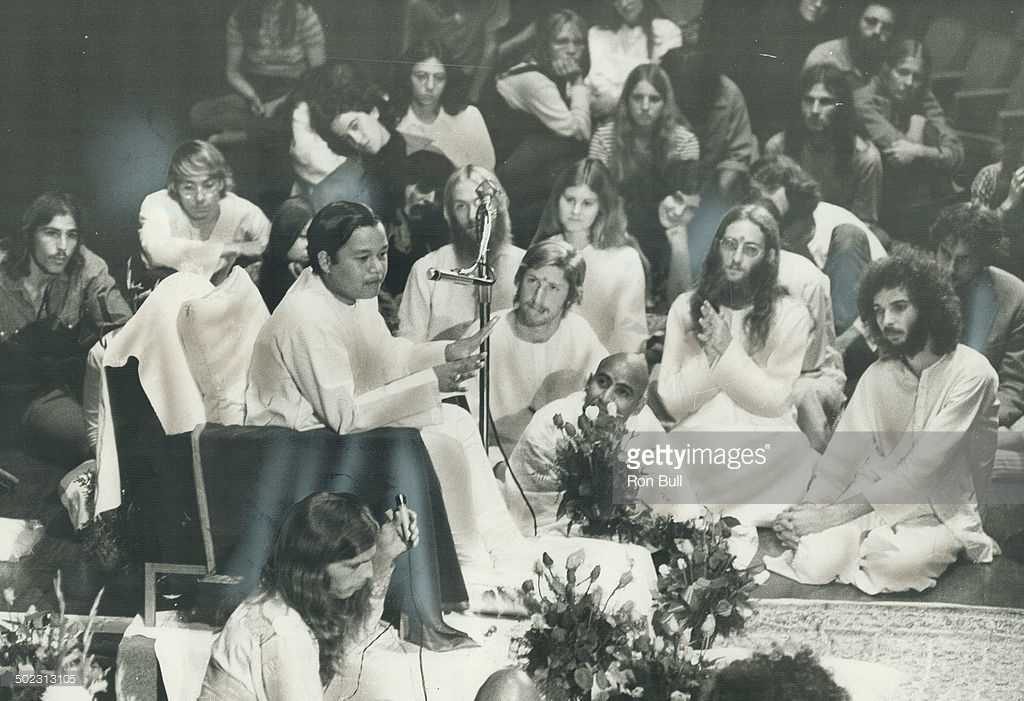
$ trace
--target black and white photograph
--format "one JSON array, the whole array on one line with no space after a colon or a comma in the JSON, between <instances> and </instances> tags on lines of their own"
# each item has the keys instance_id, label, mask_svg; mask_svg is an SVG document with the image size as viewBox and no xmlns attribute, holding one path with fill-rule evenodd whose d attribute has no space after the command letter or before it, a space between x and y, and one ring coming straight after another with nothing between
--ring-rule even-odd
<instances>
[{"instance_id":1,"label":"black and white photograph","mask_svg":"<svg viewBox=\"0 0 1024 701\"><path fill-rule=\"evenodd\" d=\"M0 701L1024 701L1024 4L1009 0L9 0L0 7L0 274Z\"/></svg>"}]
</instances>

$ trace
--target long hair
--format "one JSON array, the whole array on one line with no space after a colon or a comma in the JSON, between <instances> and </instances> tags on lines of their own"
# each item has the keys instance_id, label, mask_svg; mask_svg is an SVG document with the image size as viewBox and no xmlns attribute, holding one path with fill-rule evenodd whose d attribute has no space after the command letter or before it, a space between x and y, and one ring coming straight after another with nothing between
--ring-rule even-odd
<instances>
[{"instance_id":1,"label":"long hair","mask_svg":"<svg viewBox=\"0 0 1024 701\"><path fill-rule=\"evenodd\" d=\"M637 175L653 171L656 177L660 176L666 165L666 158L669 154L673 134L677 126L677 109L672 84L664 70L655 63L637 65L626 79L616 110L614 122L614 141L611 162L611 170L617 182L621 183ZM663 107L653 127L649 151L655 163L646 162L639 157L638 131L630 113L629 105L632 92L640 82L648 82L663 97Z\"/></svg>"},{"instance_id":2,"label":"long hair","mask_svg":"<svg viewBox=\"0 0 1024 701\"><path fill-rule=\"evenodd\" d=\"M586 185L598 196L599 212L589 232L589 241L596 248L605 249L629 244L626 231L626 219L621 198L612 177L606 166L597 159L582 159L558 174L544 209L532 244L563 233L564 229L559 214L560 198L569 187Z\"/></svg>"},{"instance_id":3,"label":"long hair","mask_svg":"<svg viewBox=\"0 0 1024 701\"><path fill-rule=\"evenodd\" d=\"M436 39L429 38L415 41L398 60L393 74L392 91L390 96L395 115L400 119L405 115L412 101L411 75L415 65L433 58L444 66L446 73L446 79L440 102L442 108L449 116L461 113L467 107L466 92L468 87L464 78L465 72L450 64L450 52L444 44Z\"/></svg>"},{"instance_id":4,"label":"long hair","mask_svg":"<svg viewBox=\"0 0 1024 701\"><path fill-rule=\"evenodd\" d=\"M236 10L240 28L246 41L254 44L258 42L262 21L265 13L270 12L275 4L279 2L277 22L277 28L279 33L277 38L281 44L291 44L294 40L297 24L298 6L307 4L301 3L297 0L245 0Z\"/></svg>"},{"instance_id":5,"label":"long hair","mask_svg":"<svg viewBox=\"0 0 1024 701\"><path fill-rule=\"evenodd\" d=\"M280 207L273 220L269 240L263 254L259 274L259 289L269 310L273 312L295 279L289 267L288 253L302 231L310 222L314 213L311 206L302 198L295 197L287 200Z\"/></svg>"},{"instance_id":6,"label":"long hair","mask_svg":"<svg viewBox=\"0 0 1024 701\"><path fill-rule=\"evenodd\" d=\"M744 329L749 340L748 352L753 353L763 348L769 334L775 313L776 300L785 293L778 283L780 248L780 235L776 218L761 204L745 204L733 208L726 212L715 233L708 254L705 259L697 288L690 300L690 313L694 326L701 317L701 307L705 299L717 309L720 304L727 301L724 297L728 282L724 276L720 251L721 242L729 226L738 221L747 221L757 226L764 236L765 257L751 272L752 309L744 320Z\"/></svg>"},{"instance_id":7,"label":"long hair","mask_svg":"<svg viewBox=\"0 0 1024 701\"><path fill-rule=\"evenodd\" d=\"M931 67L931 60L929 52L923 43L916 39L903 38L893 40L885 53L882 67L882 71L888 71L894 69L904 60L908 58L916 58L921 60L923 76L923 86L930 85ZM917 99L920 95L920 91L912 98Z\"/></svg>"},{"instance_id":8,"label":"long hair","mask_svg":"<svg viewBox=\"0 0 1024 701\"><path fill-rule=\"evenodd\" d=\"M850 695L835 682L829 672L821 666L810 649L804 648L792 655L784 653L780 648L774 646L768 653L755 653L750 658L737 660L719 670L705 685L704 694L700 697L706 701L746 701L750 699L785 699L789 701L849 701Z\"/></svg>"},{"instance_id":9,"label":"long hair","mask_svg":"<svg viewBox=\"0 0 1024 701\"><path fill-rule=\"evenodd\" d=\"M834 165L836 173L840 175L850 170L858 134L861 129L858 117L854 108L852 87L844 72L834 65L826 63L809 66L801 73L798 84L798 94L802 102L803 97L811 88L820 83L835 98L836 102L829 128L832 148L836 156ZM796 111L785 130L785 153L799 162L804 144L809 136L803 121L799 101Z\"/></svg>"},{"instance_id":10,"label":"long hair","mask_svg":"<svg viewBox=\"0 0 1024 701\"><path fill-rule=\"evenodd\" d=\"M654 0L644 0L644 7L639 19L638 25L644 30L647 40L647 54L650 59L654 59L654 41L653 20L663 15ZM599 8L597 19L594 24L599 28L613 31L617 31L624 25L625 21L614 7L613 0L603 0L603 8Z\"/></svg>"},{"instance_id":11,"label":"long hair","mask_svg":"<svg viewBox=\"0 0 1024 701\"><path fill-rule=\"evenodd\" d=\"M223 197L234 188L233 172L222 152L215 146L209 142L201 140L189 140L178 146L172 156L167 175L167 188L170 194L177 199L177 189L185 178L212 178L221 182L220 197Z\"/></svg>"},{"instance_id":12,"label":"long hair","mask_svg":"<svg viewBox=\"0 0 1024 701\"><path fill-rule=\"evenodd\" d=\"M85 208L69 193L57 191L46 191L34 198L23 213L17 234L5 240L4 245L6 256L0 264L11 277L20 278L28 275L30 271L30 259L34 243L35 231L47 224L56 216L67 215L73 218L80 235L89 231ZM80 241L70 256L66 271L71 272L81 267L84 263Z\"/></svg>"},{"instance_id":13,"label":"long hair","mask_svg":"<svg viewBox=\"0 0 1024 701\"><path fill-rule=\"evenodd\" d=\"M360 203L343 201L327 204L312 219L307 234L308 241L307 250L310 264L317 275L322 275L323 271L318 259L318 252L325 251L333 262L338 250L347 243L356 229L367 227L377 227L381 225L381 220L370 208Z\"/></svg>"},{"instance_id":14,"label":"long hair","mask_svg":"<svg viewBox=\"0 0 1024 701\"><path fill-rule=\"evenodd\" d=\"M784 187L789 205L789 210L783 219L787 222L812 216L822 199L819 183L804 170L797 161L785 155L762 157L751 166L750 177L759 185L770 192L780 187Z\"/></svg>"},{"instance_id":15,"label":"long hair","mask_svg":"<svg viewBox=\"0 0 1024 701\"><path fill-rule=\"evenodd\" d=\"M573 10L564 8L553 11L535 22L535 34L532 47L531 57L546 74L553 75L552 67L553 61L551 46L555 38L565 25L571 25L575 27L583 39L584 51L581 63L582 75L587 75L590 67L589 51L587 47L588 27L586 20Z\"/></svg>"},{"instance_id":16,"label":"long hair","mask_svg":"<svg viewBox=\"0 0 1024 701\"><path fill-rule=\"evenodd\" d=\"M976 202L964 202L945 206L939 213L929 231L932 246L936 249L945 241L964 242L983 265L996 265L1005 254L1004 245L1005 232L1002 221L994 211Z\"/></svg>"},{"instance_id":17,"label":"long hair","mask_svg":"<svg viewBox=\"0 0 1024 701\"><path fill-rule=\"evenodd\" d=\"M960 301L948 277L931 257L922 251L906 245L898 245L889 257L872 262L866 270L860 282L857 301L860 318L865 325L869 336L879 347L880 354L891 357L897 353L879 327L874 311L874 298L881 290L903 288L918 312L917 323L922 324L932 342L934 351L941 355L954 351L960 337L962 321Z\"/></svg>"},{"instance_id":18,"label":"long hair","mask_svg":"<svg viewBox=\"0 0 1024 701\"><path fill-rule=\"evenodd\" d=\"M498 249L500 244L510 240L512 235L511 220L509 210L509 198L504 188L496 176L489 170L481 166L470 164L459 168L452 173L445 186L444 195L444 215L453 234L456 228L455 203L455 189L460 182L468 180L475 188L487 180L497 192L497 218L492 224L491 247L492 254Z\"/></svg>"},{"instance_id":19,"label":"long hair","mask_svg":"<svg viewBox=\"0 0 1024 701\"><path fill-rule=\"evenodd\" d=\"M284 518L261 576L261 591L265 596L279 595L288 606L296 611L313 634L319 645L320 680L325 687L336 672L351 631L362 625L369 610L369 586L347 599L339 600L329 593L330 581L327 566L333 563L354 558L370 549L376 542L379 526L365 505L355 496L340 493L318 492L307 497L291 508Z\"/></svg>"}]
</instances>

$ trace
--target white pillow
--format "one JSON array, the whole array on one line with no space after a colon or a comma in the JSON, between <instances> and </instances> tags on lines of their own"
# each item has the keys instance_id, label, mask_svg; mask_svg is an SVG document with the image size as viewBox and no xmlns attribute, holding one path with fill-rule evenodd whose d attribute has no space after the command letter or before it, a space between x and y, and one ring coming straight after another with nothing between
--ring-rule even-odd
<instances>
[{"instance_id":1,"label":"white pillow","mask_svg":"<svg viewBox=\"0 0 1024 701\"><path fill-rule=\"evenodd\" d=\"M235 267L222 283L206 295L188 301L181 306L177 322L178 332L191 373L199 389L209 422L227 425L241 425L244 420L244 404L248 370L257 334L270 315L257 288L243 268Z\"/></svg>"}]
</instances>

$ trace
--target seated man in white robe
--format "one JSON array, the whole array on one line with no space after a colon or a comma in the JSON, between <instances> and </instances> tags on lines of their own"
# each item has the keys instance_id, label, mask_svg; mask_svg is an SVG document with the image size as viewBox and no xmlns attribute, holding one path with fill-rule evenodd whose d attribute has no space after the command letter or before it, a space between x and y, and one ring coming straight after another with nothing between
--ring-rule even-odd
<instances>
[{"instance_id":1,"label":"seated man in white robe","mask_svg":"<svg viewBox=\"0 0 1024 701\"><path fill-rule=\"evenodd\" d=\"M584 389L549 403L535 413L509 458L511 469L518 478L536 517L538 533L564 533L568 524L565 519L557 519L556 514L562 493L553 480L553 471L556 460L557 445L562 433L554 423L554 415L561 415L566 422L574 423L587 407L599 403L614 406L618 416L627 416L626 427L633 432L665 433L663 427L645 402L649 375L645 358L639 354L617 353L604 358L587 381ZM506 500L522 532L527 535L533 534L533 517L511 479L506 478ZM678 503L692 503L692 493L676 490L671 498Z\"/></svg>"},{"instance_id":2,"label":"seated man in white robe","mask_svg":"<svg viewBox=\"0 0 1024 701\"><path fill-rule=\"evenodd\" d=\"M468 585L501 582L515 588L528 575L535 560L546 550L556 559L584 545L575 539L558 538L556 543L521 538L502 497L474 421L468 412L440 401L440 393L465 391L465 381L477 372L483 361L477 349L495 327L494 322L465 340L417 344L392 336L379 312L376 298L387 271L387 237L379 219L365 205L338 201L323 208L312 220L307 234L310 267L300 275L257 337L249 372L245 424L283 426L302 431L328 427L342 434L389 426L418 427L439 480L458 558ZM620 545L586 540L587 558L601 562L605 571L616 578L636 559L639 604L651 601L644 588L654 581L653 569Z\"/></svg>"},{"instance_id":3,"label":"seated man in white robe","mask_svg":"<svg viewBox=\"0 0 1024 701\"><path fill-rule=\"evenodd\" d=\"M932 588L943 571L964 551L973 562L989 562L999 549L983 530L976 502L986 492L996 445L998 376L984 356L959 342L961 319L959 300L938 266L922 254L909 249L870 266L861 285L857 304L868 332L880 351L880 357L862 376L802 503L783 512L775 522L775 531L791 550L778 558L765 558L770 569L805 583L822 584L838 579L871 594Z\"/></svg>"},{"instance_id":4,"label":"seated man in white robe","mask_svg":"<svg viewBox=\"0 0 1024 701\"><path fill-rule=\"evenodd\" d=\"M573 246L561 240L549 239L529 247L515 276L516 291L515 308L501 316L490 341L490 407L498 439L507 449L515 445L535 412L550 402L576 392L584 385L590 372L608 353L586 320L570 309L579 301L586 273L586 263ZM472 380L467 395L470 406L478 411L478 381Z\"/></svg>"},{"instance_id":5,"label":"seated man in white robe","mask_svg":"<svg viewBox=\"0 0 1024 701\"><path fill-rule=\"evenodd\" d=\"M768 525L784 505L798 502L809 483L815 454L798 428L792 395L803 364L812 331L812 321L804 304L788 295L779 286L780 231L772 214L760 204L738 206L726 213L715 234L697 290L679 297L670 308L666 326L666 340L657 391L665 409L676 419L675 431L729 432L713 441L731 449L769 449L764 464L747 464L737 469L693 461L685 468L691 485L701 503L722 505L724 511L751 525ZM694 435L694 440L711 440L707 433Z\"/></svg>"},{"instance_id":6,"label":"seated man in white robe","mask_svg":"<svg viewBox=\"0 0 1024 701\"><path fill-rule=\"evenodd\" d=\"M445 271L470 267L477 259L479 248L479 235L476 229L478 201L477 188L483 183L489 183L495 194L497 213L492 224L488 260L495 283L490 289L492 310L498 311L512 307L515 294L514 276L525 252L511 242L511 226L507 195L495 176L482 166L469 165L456 170L448 179L444 193L444 214L449 227L452 242L416 260L410 272L399 309L399 335L415 342L434 340L451 340L460 338L478 317L478 287L428 280L428 270L433 269Z\"/></svg>"},{"instance_id":7,"label":"seated man in white robe","mask_svg":"<svg viewBox=\"0 0 1024 701\"><path fill-rule=\"evenodd\" d=\"M198 274L219 285L237 260L253 262L263 254L270 237L270 222L257 205L232 193L233 179L231 171L222 153L213 145L203 141L187 141L177 148L170 163L166 188L148 195L142 202L139 213L139 237L145 266L152 268L165 268Z\"/></svg>"}]
</instances>

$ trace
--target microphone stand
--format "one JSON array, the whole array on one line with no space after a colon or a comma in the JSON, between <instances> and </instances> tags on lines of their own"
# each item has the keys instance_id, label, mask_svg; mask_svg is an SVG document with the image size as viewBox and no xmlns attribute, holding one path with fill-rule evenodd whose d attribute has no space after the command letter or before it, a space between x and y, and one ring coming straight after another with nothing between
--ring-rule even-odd
<instances>
[{"instance_id":1,"label":"microphone stand","mask_svg":"<svg viewBox=\"0 0 1024 701\"><path fill-rule=\"evenodd\" d=\"M476 228L479 244L478 254L474 263L466 268L449 271L443 271L431 268L427 271L428 279L463 285L474 285L477 291L479 328L483 329L488 322L491 314L491 289L495 281L491 267L488 262L490 239L494 216L494 187L486 180L475 189L480 200L476 215ZM486 353L483 366L479 374L479 431L486 451L489 443L490 410L489 403L489 339L485 339L480 347L481 353Z\"/></svg>"}]
</instances>

